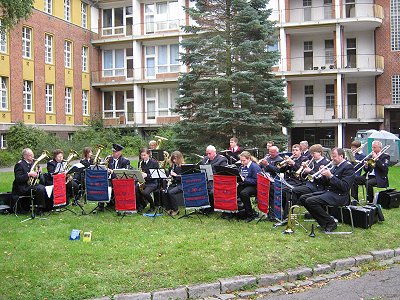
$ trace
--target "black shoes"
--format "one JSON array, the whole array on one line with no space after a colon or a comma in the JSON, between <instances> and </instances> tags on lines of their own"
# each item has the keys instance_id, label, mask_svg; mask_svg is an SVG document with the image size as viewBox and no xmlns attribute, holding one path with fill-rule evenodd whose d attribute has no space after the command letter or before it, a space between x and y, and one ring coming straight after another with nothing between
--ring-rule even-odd
<instances>
[{"instance_id":1,"label":"black shoes","mask_svg":"<svg viewBox=\"0 0 400 300\"><path fill-rule=\"evenodd\" d=\"M253 211L254 212L251 212L245 220L245 222L250 222L254 220L259 217L259 214L257 212Z\"/></svg>"},{"instance_id":2,"label":"black shoes","mask_svg":"<svg viewBox=\"0 0 400 300\"><path fill-rule=\"evenodd\" d=\"M326 224L325 231L326 232L333 232L337 227L337 226L336 222L332 221L334 222L328 224L327 226Z\"/></svg>"}]
</instances>

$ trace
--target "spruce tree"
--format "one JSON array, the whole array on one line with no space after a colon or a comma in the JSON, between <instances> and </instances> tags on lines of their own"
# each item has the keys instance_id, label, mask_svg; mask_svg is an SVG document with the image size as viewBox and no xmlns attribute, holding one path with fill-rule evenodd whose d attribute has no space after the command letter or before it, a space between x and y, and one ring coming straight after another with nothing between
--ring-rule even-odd
<instances>
[{"instance_id":1,"label":"spruce tree","mask_svg":"<svg viewBox=\"0 0 400 300\"><path fill-rule=\"evenodd\" d=\"M188 72L183 74L179 78L177 105L174 111L180 114L183 120L174 127L177 134L176 142L180 149L187 151L198 151L209 143L224 148L228 146L230 137L236 136L242 146L262 147L270 137L282 136L281 131L282 126L291 127L293 115L290 104L283 95L284 82L274 77L271 71L279 59L279 53L275 51L268 51L268 46L276 45L277 37L277 30L274 24L269 18L271 11L266 7L269 0L198 0L195 7L187 10L196 25L184 26L184 31L190 35L181 42L184 51L181 55L182 62L188 66Z\"/></svg>"}]
</instances>

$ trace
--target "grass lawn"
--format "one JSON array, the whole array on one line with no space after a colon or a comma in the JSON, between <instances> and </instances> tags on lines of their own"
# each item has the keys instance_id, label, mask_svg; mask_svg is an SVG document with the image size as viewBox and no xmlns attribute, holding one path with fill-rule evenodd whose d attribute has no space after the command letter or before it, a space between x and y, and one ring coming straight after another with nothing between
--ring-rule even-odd
<instances>
[{"instance_id":1,"label":"grass lawn","mask_svg":"<svg viewBox=\"0 0 400 300\"><path fill-rule=\"evenodd\" d=\"M373 225L371 229L356 229L353 235L326 235L316 230L317 237L313 240L302 228L295 228L294 235L285 235L280 232L285 228L273 229L270 222L250 223L222 220L217 213L210 217L192 218L174 219L164 216L153 219L138 215L128 216L122 219L110 211L96 215L76 216L68 212L51 214L46 220L35 219L24 223L20 223L26 216L0 216L0 251L1 258L0 277L2 281L0 288L0 299L80 299L112 295L127 292L141 292L182 285L214 281L221 278L244 274L261 274L280 271L299 266L309 266L374 250L399 247L400 231L398 227L400 209L384 210L385 222ZM80 229L84 231L92 231L92 241L88 243L81 241L70 241L69 236L72 229ZM0 173L1 191L10 191L13 173ZM400 187L400 167L391 167L390 172L391 187ZM86 204L85 209L93 208L94 204ZM307 228L311 228L311 223L304 223ZM73 207L78 213L80 208Z\"/></svg>"}]
</instances>

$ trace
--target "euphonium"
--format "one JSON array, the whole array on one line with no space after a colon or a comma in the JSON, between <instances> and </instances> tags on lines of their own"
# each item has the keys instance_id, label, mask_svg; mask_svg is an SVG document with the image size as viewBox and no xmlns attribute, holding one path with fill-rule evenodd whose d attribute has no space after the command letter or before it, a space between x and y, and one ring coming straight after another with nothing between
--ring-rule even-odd
<instances>
[{"instance_id":1,"label":"euphonium","mask_svg":"<svg viewBox=\"0 0 400 300\"><path fill-rule=\"evenodd\" d=\"M31 168L30 172L32 172L33 171L38 173L38 169L40 161L41 161L44 159L48 159L49 157L50 156L48 151L46 150L44 150L37 160L36 159ZM28 180L28 185L33 186L37 185L39 182L39 173L38 176L34 178L35 177L30 177Z\"/></svg>"},{"instance_id":2,"label":"euphonium","mask_svg":"<svg viewBox=\"0 0 400 300\"><path fill-rule=\"evenodd\" d=\"M289 210L288 216L287 219L287 225L283 233L287 234L291 234L294 233L294 226L295 226L298 219L298 213L295 213L295 209L300 209L300 206L298 205L292 205Z\"/></svg>"},{"instance_id":3,"label":"euphonium","mask_svg":"<svg viewBox=\"0 0 400 300\"><path fill-rule=\"evenodd\" d=\"M97 151L93 160L93 162L96 166L97 165L100 163L100 158L99 156L101 152L104 148L104 146L100 144L99 144L95 147L97 147Z\"/></svg>"}]
</instances>

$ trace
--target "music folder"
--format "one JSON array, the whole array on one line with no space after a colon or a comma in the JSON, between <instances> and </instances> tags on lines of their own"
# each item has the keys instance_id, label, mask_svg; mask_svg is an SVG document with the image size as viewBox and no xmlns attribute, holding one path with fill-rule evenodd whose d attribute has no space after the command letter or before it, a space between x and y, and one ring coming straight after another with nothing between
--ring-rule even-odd
<instances>
[{"instance_id":1,"label":"music folder","mask_svg":"<svg viewBox=\"0 0 400 300\"><path fill-rule=\"evenodd\" d=\"M213 175L212 166L210 165L200 165L199 168L200 166L200 171L204 173L206 173L207 177L208 182L213 180Z\"/></svg>"},{"instance_id":2,"label":"music folder","mask_svg":"<svg viewBox=\"0 0 400 300\"><path fill-rule=\"evenodd\" d=\"M200 166L195 164L184 164L181 166L182 170L182 175L189 174L198 173L202 172L200 170Z\"/></svg>"},{"instance_id":3,"label":"music folder","mask_svg":"<svg viewBox=\"0 0 400 300\"><path fill-rule=\"evenodd\" d=\"M121 178L134 178L133 170L129 169L114 169L113 172L116 176L116 178L120 179Z\"/></svg>"},{"instance_id":4,"label":"music folder","mask_svg":"<svg viewBox=\"0 0 400 300\"><path fill-rule=\"evenodd\" d=\"M82 163L78 162L80 163L76 163L68 170L67 175L73 173L77 172L81 172L81 171L86 168L85 167Z\"/></svg>"},{"instance_id":5,"label":"music folder","mask_svg":"<svg viewBox=\"0 0 400 300\"><path fill-rule=\"evenodd\" d=\"M239 169L235 168L228 167L222 166L214 166L216 173L216 174L221 175L225 175L236 176L237 178L237 182L243 182L241 175L240 177Z\"/></svg>"},{"instance_id":6,"label":"music folder","mask_svg":"<svg viewBox=\"0 0 400 300\"><path fill-rule=\"evenodd\" d=\"M158 161L163 161L164 159L164 150L158 149L154 149L152 150L151 151L151 157L157 160Z\"/></svg>"},{"instance_id":7,"label":"music folder","mask_svg":"<svg viewBox=\"0 0 400 300\"><path fill-rule=\"evenodd\" d=\"M143 182L145 181L143 177L142 172L139 170L128 170L132 173L132 177L136 180L135 181L139 182Z\"/></svg>"},{"instance_id":8,"label":"music folder","mask_svg":"<svg viewBox=\"0 0 400 300\"><path fill-rule=\"evenodd\" d=\"M155 179L164 179L168 178L164 169L159 169L159 168L157 169L149 169L150 177L150 178Z\"/></svg>"}]
</instances>

